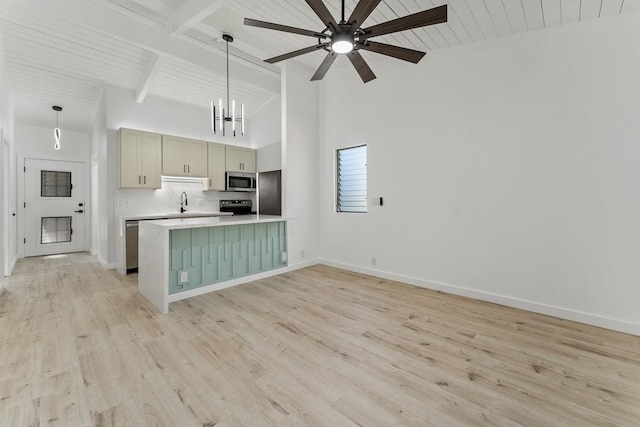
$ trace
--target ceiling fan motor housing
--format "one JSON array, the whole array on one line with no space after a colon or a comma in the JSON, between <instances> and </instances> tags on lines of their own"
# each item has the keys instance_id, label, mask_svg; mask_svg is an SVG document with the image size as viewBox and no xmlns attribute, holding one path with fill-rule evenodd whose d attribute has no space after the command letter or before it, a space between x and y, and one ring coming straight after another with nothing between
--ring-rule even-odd
<instances>
[{"instance_id":1,"label":"ceiling fan motor housing","mask_svg":"<svg viewBox=\"0 0 640 427\"><path fill-rule=\"evenodd\" d=\"M350 30L352 26L340 24L340 31L335 33L332 37L332 42L331 47L334 52L339 53L347 53L353 50L354 46L354 38Z\"/></svg>"}]
</instances>

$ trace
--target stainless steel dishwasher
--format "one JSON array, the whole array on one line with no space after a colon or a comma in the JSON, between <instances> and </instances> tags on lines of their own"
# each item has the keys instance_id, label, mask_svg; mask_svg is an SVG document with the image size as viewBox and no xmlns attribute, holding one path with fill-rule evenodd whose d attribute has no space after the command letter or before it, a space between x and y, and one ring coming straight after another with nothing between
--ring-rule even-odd
<instances>
[{"instance_id":1,"label":"stainless steel dishwasher","mask_svg":"<svg viewBox=\"0 0 640 427\"><path fill-rule=\"evenodd\" d=\"M137 271L138 267L138 220L126 220L126 233L125 237L126 241L126 270L127 274Z\"/></svg>"}]
</instances>

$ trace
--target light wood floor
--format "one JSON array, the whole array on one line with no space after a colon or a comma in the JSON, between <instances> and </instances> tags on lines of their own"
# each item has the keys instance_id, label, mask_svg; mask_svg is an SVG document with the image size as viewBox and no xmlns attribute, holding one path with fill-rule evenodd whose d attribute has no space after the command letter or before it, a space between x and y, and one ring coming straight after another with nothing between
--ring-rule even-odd
<instances>
[{"instance_id":1,"label":"light wood floor","mask_svg":"<svg viewBox=\"0 0 640 427\"><path fill-rule=\"evenodd\" d=\"M170 313L163 316L136 291L135 275L125 278L104 269L87 254L22 259L0 293L0 426L53 425L277 426L518 425L543 426L640 425L640 338L548 317L321 266L317 266L172 304Z\"/></svg>"}]
</instances>

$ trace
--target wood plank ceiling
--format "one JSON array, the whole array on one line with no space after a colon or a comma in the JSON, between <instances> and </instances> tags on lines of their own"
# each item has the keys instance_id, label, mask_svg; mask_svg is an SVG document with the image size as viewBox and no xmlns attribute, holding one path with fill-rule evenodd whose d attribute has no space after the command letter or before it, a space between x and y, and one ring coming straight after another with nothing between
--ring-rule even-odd
<instances>
[{"instance_id":1,"label":"wood plank ceiling","mask_svg":"<svg viewBox=\"0 0 640 427\"><path fill-rule=\"evenodd\" d=\"M224 98L226 84L223 33L231 33L235 39L231 47L231 96L246 103L249 116L279 93L279 67L262 63L263 59L312 45L315 41L306 37L244 26L242 19L246 17L315 30L323 30L321 23L303 0L61 0L1 0L0 5L0 26L14 102L16 122L49 127L55 118L50 106L57 104L65 108L61 121L62 129L89 132L105 83L132 90L141 102L148 94L208 109L210 99ZM366 22L368 26L444 4L450 6L448 23L375 38L379 41L428 52L483 40L611 16L640 9L639 0L383 0ZM299 57L300 61L316 69L325 55L321 51ZM324 0L334 16L339 17L340 0ZM363 56L371 63L386 58L364 51ZM346 0L347 15L355 6L357 0ZM338 61L335 66L344 66L347 61Z\"/></svg>"}]
</instances>

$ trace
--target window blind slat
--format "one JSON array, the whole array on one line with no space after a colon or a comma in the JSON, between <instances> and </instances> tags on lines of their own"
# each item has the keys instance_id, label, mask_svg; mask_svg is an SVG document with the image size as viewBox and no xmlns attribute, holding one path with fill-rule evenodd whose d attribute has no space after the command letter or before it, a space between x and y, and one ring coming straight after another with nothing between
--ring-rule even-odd
<instances>
[{"instance_id":1,"label":"window blind slat","mask_svg":"<svg viewBox=\"0 0 640 427\"><path fill-rule=\"evenodd\" d=\"M366 145L354 147L337 150L337 196L336 207L338 212L367 213L367 156Z\"/></svg>"}]
</instances>

